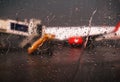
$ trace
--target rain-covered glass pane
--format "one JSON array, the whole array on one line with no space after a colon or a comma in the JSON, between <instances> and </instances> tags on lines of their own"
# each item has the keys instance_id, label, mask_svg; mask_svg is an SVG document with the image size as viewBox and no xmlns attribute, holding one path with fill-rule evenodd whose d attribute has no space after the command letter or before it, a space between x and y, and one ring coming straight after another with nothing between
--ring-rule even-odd
<instances>
[{"instance_id":1,"label":"rain-covered glass pane","mask_svg":"<svg viewBox=\"0 0 120 82\"><path fill-rule=\"evenodd\" d=\"M0 82L19 82L17 81L24 82L119 82L120 80L119 75L120 77L120 0L0 0Z\"/></svg>"}]
</instances>

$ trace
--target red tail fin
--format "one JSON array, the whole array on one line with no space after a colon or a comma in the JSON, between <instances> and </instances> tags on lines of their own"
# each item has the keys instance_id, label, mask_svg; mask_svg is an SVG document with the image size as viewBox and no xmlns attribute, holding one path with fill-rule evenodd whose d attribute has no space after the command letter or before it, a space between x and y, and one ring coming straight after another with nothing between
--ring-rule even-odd
<instances>
[{"instance_id":1,"label":"red tail fin","mask_svg":"<svg viewBox=\"0 0 120 82\"><path fill-rule=\"evenodd\" d=\"M118 23L113 31L114 32L118 31L118 30L120 27L120 22L118 22Z\"/></svg>"}]
</instances>

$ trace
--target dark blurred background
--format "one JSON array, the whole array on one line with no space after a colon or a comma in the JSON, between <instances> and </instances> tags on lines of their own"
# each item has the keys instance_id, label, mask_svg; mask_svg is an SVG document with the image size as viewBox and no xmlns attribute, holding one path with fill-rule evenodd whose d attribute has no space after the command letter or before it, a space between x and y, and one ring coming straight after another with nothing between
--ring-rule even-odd
<instances>
[{"instance_id":1,"label":"dark blurred background","mask_svg":"<svg viewBox=\"0 0 120 82\"><path fill-rule=\"evenodd\" d=\"M41 19L46 26L75 26L88 25L88 22L93 11L97 9L97 11L93 18L92 25L116 25L116 24L120 19L120 0L0 0L0 18L5 19L9 18L12 19L17 19L21 20L33 18Z\"/></svg>"}]
</instances>

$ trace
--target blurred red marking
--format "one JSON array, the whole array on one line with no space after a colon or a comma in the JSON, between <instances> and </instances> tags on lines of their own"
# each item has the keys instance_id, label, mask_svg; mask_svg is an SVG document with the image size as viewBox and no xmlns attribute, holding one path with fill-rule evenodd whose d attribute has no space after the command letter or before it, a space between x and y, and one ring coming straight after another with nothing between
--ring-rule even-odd
<instances>
[{"instance_id":1,"label":"blurred red marking","mask_svg":"<svg viewBox=\"0 0 120 82\"><path fill-rule=\"evenodd\" d=\"M118 31L118 30L120 26L120 21L116 26L114 30L112 31L114 32Z\"/></svg>"},{"instance_id":2,"label":"blurred red marking","mask_svg":"<svg viewBox=\"0 0 120 82\"><path fill-rule=\"evenodd\" d=\"M69 44L77 44L82 45L83 43L83 38L81 37L70 37L68 40Z\"/></svg>"}]
</instances>

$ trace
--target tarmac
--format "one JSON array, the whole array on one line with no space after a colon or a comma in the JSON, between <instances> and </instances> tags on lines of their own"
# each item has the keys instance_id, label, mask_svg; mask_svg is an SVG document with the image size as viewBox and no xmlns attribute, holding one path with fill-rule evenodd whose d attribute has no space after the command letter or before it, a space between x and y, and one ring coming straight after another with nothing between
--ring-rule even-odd
<instances>
[{"instance_id":1,"label":"tarmac","mask_svg":"<svg viewBox=\"0 0 120 82\"><path fill-rule=\"evenodd\" d=\"M110 41L106 42L99 42L99 44L96 43L95 47L91 49L87 49L75 48L64 46L60 44L56 45L54 45L54 47L52 51L52 55L44 54L28 55L26 50L21 49L13 50L9 50L9 49L5 51L3 50L0 51L0 82L120 82L120 45L120 41L114 41L114 43L110 43L112 42Z\"/></svg>"}]
</instances>

